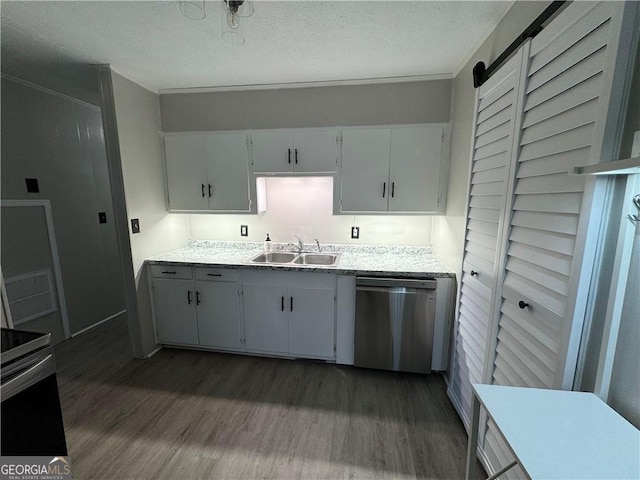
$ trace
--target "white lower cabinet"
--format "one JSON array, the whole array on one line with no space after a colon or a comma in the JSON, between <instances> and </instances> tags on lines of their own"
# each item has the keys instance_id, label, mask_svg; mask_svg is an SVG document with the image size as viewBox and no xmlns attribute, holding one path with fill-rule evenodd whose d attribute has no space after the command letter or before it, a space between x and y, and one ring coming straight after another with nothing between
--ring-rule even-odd
<instances>
[{"instance_id":1,"label":"white lower cabinet","mask_svg":"<svg viewBox=\"0 0 640 480\"><path fill-rule=\"evenodd\" d=\"M335 359L335 307L336 275L295 272L264 272L248 271L242 273L243 305L246 342L246 348L250 351L311 358Z\"/></svg>"},{"instance_id":2,"label":"white lower cabinet","mask_svg":"<svg viewBox=\"0 0 640 480\"><path fill-rule=\"evenodd\" d=\"M165 267L153 266L151 270L156 334L159 343L193 345L223 349L238 350L242 348L242 328L237 277L237 272L226 270L184 267Z\"/></svg>"},{"instance_id":3,"label":"white lower cabinet","mask_svg":"<svg viewBox=\"0 0 640 480\"><path fill-rule=\"evenodd\" d=\"M157 266L150 266L150 271L157 341L162 344L193 346L215 349L333 360L335 355L336 293L336 275L323 273L222 270L218 269Z\"/></svg>"},{"instance_id":4,"label":"white lower cabinet","mask_svg":"<svg viewBox=\"0 0 640 480\"><path fill-rule=\"evenodd\" d=\"M243 303L246 338L246 348L251 351L276 353L283 354L288 352L288 321L285 306L287 291L284 287L261 284L243 284Z\"/></svg>"},{"instance_id":5,"label":"white lower cabinet","mask_svg":"<svg viewBox=\"0 0 640 480\"><path fill-rule=\"evenodd\" d=\"M193 345L198 344L198 329L196 313L194 281L190 280L167 278L153 278L155 322L158 343L172 343Z\"/></svg>"},{"instance_id":6,"label":"white lower cabinet","mask_svg":"<svg viewBox=\"0 0 640 480\"><path fill-rule=\"evenodd\" d=\"M308 356L323 358L334 358L335 304L335 289L311 288L288 288L289 297L288 332L288 353L295 355Z\"/></svg>"},{"instance_id":7,"label":"white lower cabinet","mask_svg":"<svg viewBox=\"0 0 640 480\"><path fill-rule=\"evenodd\" d=\"M240 314L238 288L238 282L196 281L195 285L198 300L197 309L199 340L199 345L228 349L242 349L242 328Z\"/></svg>"}]
</instances>

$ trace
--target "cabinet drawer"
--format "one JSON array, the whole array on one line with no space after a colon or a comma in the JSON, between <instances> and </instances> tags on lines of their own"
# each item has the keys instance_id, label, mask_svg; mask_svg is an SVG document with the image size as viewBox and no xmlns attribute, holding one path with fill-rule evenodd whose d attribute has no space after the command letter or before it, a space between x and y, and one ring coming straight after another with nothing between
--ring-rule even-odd
<instances>
[{"instance_id":1,"label":"cabinet drawer","mask_svg":"<svg viewBox=\"0 0 640 480\"><path fill-rule=\"evenodd\" d=\"M186 279L193 279L191 267L183 266L152 265L150 269L151 276L155 278L163 278Z\"/></svg>"},{"instance_id":2,"label":"cabinet drawer","mask_svg":"<svg viewBox=\"0 0 640 480\"><path fill-rule=\"evenodd\" d=\"M196 280L221 281L232 282L236 282L238 279L238 275L237 270L222 269L216 268L195 268L195 276Z\"/></svg>"}]
</instances>

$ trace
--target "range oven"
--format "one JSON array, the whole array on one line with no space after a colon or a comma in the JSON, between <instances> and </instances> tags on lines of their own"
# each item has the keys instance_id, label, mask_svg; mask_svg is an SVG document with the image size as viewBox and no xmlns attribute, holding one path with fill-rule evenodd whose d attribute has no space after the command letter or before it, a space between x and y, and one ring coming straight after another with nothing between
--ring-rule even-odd
<instances>
[{"instance_id":1,"label":"range oven","mask_svg":"<svg viewBox=\"0 0 640 480\"><path fill-rule=\"evenodd\" d=\"M1 443L0 456L67 456L67 450L56 378L53 350L50 344L50 334L45 334L6 329L1 329L2 341L0 377L1 423Z\"/></svg>"}]
</instances>

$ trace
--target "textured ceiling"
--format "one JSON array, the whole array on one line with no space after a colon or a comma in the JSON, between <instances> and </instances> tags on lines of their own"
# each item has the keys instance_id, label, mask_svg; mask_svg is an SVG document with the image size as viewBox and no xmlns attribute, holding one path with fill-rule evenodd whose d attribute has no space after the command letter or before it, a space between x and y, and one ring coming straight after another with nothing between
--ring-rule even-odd
<instances>
[{"instance_id":1,"label":"textured ceiling","mask_svg":"<svg viewBox=\"0 0 640 480\"><path fill-rule=\"evenodd\" d=\"M245 45L230 45L222 41L222 1L206 2L206 19L198 21L190 20L178 13L175 2L84 1L44 2L5 1L1 1L2 29L2 70L19 76L23 70L40 65L66 70L68 75L91 64L111 64L114 68L150 89L160 91L166 89L383 79L393 77L449 76L455 73L467 55L496 24L513 2L487 1L460 2L456 1L254 1L255 13L249 18L241 19L241 28L246 39Z\"/></svg>"}]
</instances>

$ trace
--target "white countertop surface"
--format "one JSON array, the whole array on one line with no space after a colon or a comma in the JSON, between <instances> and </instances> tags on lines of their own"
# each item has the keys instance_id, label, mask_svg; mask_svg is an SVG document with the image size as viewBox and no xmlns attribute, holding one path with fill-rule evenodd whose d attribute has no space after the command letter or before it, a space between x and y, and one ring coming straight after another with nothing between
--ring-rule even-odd
<instances>
[{"instance_id":1,"label":"white countertop surface","mask_svg":"<svg viewBox=\"0 0 640 480\"><path fill-rule=\"evenodd\" d=\"M511 447L520 464L532 479L640 479L640 431L592 393L475 384L473 387L478 397Z\"/></svg>"},{"instance_id":2,"label":"white countertop surface","mask_svg":"<svg viewBox=\"0 0 640 480\"><path fill-rule=\"evenodd\" d=\"M329 271L341 274L366 275L390 275L402 277L453 277L455 272L439 261L431 252L430 247L406 247L327 245L322 247L322 253L341 253L340 258L336 266L304 266L288 264L266 264L252 263L250 260L263 251L261 243L237 242L191 241L188 247L148 258L146 263L155 264L184 264L233 268L312 271ZM317 251L315 245L306 245L304 249L312 252ZM274 251L280 246L274 244Z\"/></svg>"}]
</instances>

